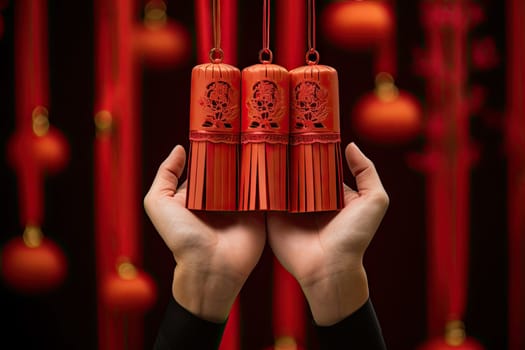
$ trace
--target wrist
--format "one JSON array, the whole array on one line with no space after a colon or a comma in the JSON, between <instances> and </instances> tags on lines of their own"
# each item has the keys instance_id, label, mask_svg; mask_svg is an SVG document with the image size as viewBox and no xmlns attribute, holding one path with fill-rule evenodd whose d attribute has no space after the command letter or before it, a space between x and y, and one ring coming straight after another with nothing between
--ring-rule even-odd
<instances>
[{"instance_id":1,"label":"wrist","mask_svg":"<svg viewBox=\"0 0 525 350\"><path fill-rule=\"evenodd\" d=\"M369 291L367 278L365 268L361 264L356 268L340 270L325 274L326 275L301 286L303 290L310 307L315 323L320 326L330 326L346 318L360 308L369 299Z\"/></svg>"},{"instance_id":2,"label":"wrist","mask_svg":"<svg viewBox=\"0 0 525 350\"><path fill-rule=\"evenodd\" d=\"M234 302L241 288L243 283L226 275L214 273L210 271L198 271L180 266L177 266L174 271L172 290L173 297L184 308L196 316L205 320L218 323L224 322L227 318Z\"/></svg>"}]
</instances>

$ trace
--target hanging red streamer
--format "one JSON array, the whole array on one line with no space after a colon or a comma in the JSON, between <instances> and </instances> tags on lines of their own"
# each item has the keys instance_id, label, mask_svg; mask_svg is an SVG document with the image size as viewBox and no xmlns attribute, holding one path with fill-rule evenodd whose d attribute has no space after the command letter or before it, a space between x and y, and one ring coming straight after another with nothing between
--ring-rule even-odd
<instances>
[{"instance_id":1,"label":"hanging red streamer","mask_svg":"<svg viewBox=\"0 0 525 350\"><path fill-rule=\"evenodd\" d=\"M97 130L94 148L94 177L95 199L95 237L97 281L97 296L99 301L103 299L103 283L115 268L114 241L110 238L114 237L115 229L114 211L115 203L114 199L113 166L112 158L113 141L111 136L114 80L115 76L113 66L116 56L114 42L115 38L114 17L115 5L114 1L97 0L94 7L95 33L95 123ZM98 324L98 346L100 350L120 349L117 344L118 330L118 324L111 311L104 303L98 302L97 306Z\"/></svg>"},{"instance_id":2,"label":"hanging red streamer","mask_svg":"<svg viewBox=\"0 0 525 350\"><path fill-rule=\"evenodd\" d=\"M429 129L424 163L427 174L428 248L428 332L431 337L443 335L447 322L464 320L467 298L469 221L469 175L473 160L468 132L469 108L466 97L467 71L466 60L467 36L469 28L466 2L459 1L454 3L425 3L422 8L427 40L429 48L428 61L431 65L427 71L428 77L427 91L429 110L429 122L436 130Z\"/></svg>"},{"instance_id":3,"label":"hanging red streamer","mask_svg":"<svg viewBox=\"0 0 525 350\"><path fill-rule=\"evenodd\" d=\"M273 303L272 307L273 323L273 333L276 340L285 337L292 337L297 344L306 345L306 336L305 327L306 321L305 300L301 289L294 277L287 272L275 258L273 264ZM305 43L306 39L305 30L306 25L305 20L306 9L304 0L276 1L276 30L279 34L276 38L276 62L289 70L301 65L304 61Z\"/></svg>"},{"instance_id":4,"label":"hanging red streamer","mask_svg":"<svg viewBox=\"0 0 525 350\"><path fill-rule=\"evenodd\" d=\"M507 5L507 13L508 61L507 72L508 89L507 134L508 174L508 197L509 209L508 213L509 231L509 306L508 310L509 334L509 350L525 349L525 303L523 299L525 291L525 182L523 175L525 171L525 72L523 65L525 58L525 43L523 39L525 35L525 3L520 0L508 0Z\"/></svg>"},{"instance_id":5,"label":"hanging red streamer","mask_svg":"<svg viewBox=\"0 0 525 350\"><path fill-rule=\"evenodd\" d=\"M48 106L47 63L47 1L37 1L23 0L17 2L16 11L15 51L17 62L15 68L17 131L10 146L14 148L13 154L16 169L19 174L20 213L22 225L41 225L43 217L43 170L38 165L35 155L33 127L33 110L39 106Z\"/></svg>"}]
</instances>

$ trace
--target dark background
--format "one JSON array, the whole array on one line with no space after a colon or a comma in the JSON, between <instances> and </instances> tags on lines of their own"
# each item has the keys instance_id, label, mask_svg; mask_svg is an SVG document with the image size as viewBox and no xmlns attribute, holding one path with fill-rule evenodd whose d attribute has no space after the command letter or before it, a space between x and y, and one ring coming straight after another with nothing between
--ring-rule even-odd
<instances>
[{"instance_id":1,"label":"dark background","mask_svg":"<svg viewBox=\"0 0 525 350\"><path fill-rule=\"evenodd\" d=\"M95 349L97 342L96 326L95 263L93 223L93 150L94 134L93 5L90 1L49 0L50 86L51 96L50 121L67 135L73 156L66 170L46 179L44 233L61 245L68 256L69 273L65 282L59 289L43 295L27 296L18 294L2 283L0 287L1 349L6 344L18 344L18 349ZM425 180L423 175L407 166L407 155L423 151L425 140L421 137L407 144L384 147L361 140L350 127L351 110L358 97L373 88L372 55L360 52L346 52L330 46L321 36L317 42L324 63L339 70L343 142L355 140L376 165L391 199L391 206L366 256L371 292L389 349L412 349L425 340L426 319ZM505 12L503 1L480 1L486 12L486 21L472 31L472 39L490 36L496 40L500 58L499 66L489 71L471 71L469 79L472 84L481 84L489 90L483 110L471 121L471 135L480 152L480 158L471 171L471 241L470 276L466 322L468 333L482 342L489 349L499 350L507 348L507 285L506 160L502 144L505 101ZM168 70L144 70L143 81L142 155L142 193L146 192L160 163L176 143L187 144L190 69L195 62L194 56L187 64ZM242 340L244 349L259 349L272 344L270 304L272 252L267 250L242 292ZM399 76L396 83L423 100L424 80L414 73L414 49L424 47L418 0L397 1ZM146 315L145 348L150 348L169 296L173 264L171 256L144 214L142 219L145 268L158 283L159 297L154 309ZM15 131L14 99L13 8L14 0L2 13L5 21L5 34L0 40L0 138L4 153L7 139ZM2 202L0 240L1 245L23 231L18 219L18 204L15 175L3 157L1 164L2 183L0 197ZM239 68L255 63L260 44L260 11L253 10L253 2L240 1L239 36ZM194 33L193 2L167 1L170 16L186 25ZM329 1L318 1L320 12Z\"/></svg>"}]
</instances>

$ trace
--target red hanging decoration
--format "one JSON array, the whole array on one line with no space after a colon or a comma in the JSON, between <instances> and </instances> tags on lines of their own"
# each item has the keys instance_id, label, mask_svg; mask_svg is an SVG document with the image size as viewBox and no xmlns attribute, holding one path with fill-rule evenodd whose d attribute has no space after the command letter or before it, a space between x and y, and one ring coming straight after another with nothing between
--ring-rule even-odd
<instances>
[{"instance_id":1,"label":"red hanging decoration","mask_svg":"<svg viewBox=\"0 0 525 350\"><path fill-rule=\"evenodd\" d=\"M301 349L300 345L306 344L306 303L303 292L294 277L274 258L273 263L272 304L273 332L275 342L275 349ZM276 16L277 20L276 27L279 34L276 38L276 46L279 53L277 57L279 64L289 69L299 66L303 63L302 55L305 51L305 17L306 9L304 0L276 1L277 11Z\"/></svg>"},{"instance_id":2,"label":"red hanging decoration","mask_svg":"<svg viewBox=\"0 0 525 350\"><path fill-rule=\"evenodd\" d=\"M134 50L148 66L156 68L162 68L174 66L185 62L189 58L191 45L189 33L183 25L173 20L167 19L166 8L166 3L161 0L152 0L147 3L145 7L144 23L136 26L134 30Z\"/></svg>"},{"instance_id":3,"label":"red hanging decoration","mask_svg":"<svg viewBox=\"0 0 525 350\"><path fill-rule=\"evenodd\" d=\"M304 313L305 301L303 294L298 283L293 276L289 273L278 263L277 259L274 259L275 263L273 272L274 276L273 303L272 313L273 327L273 331L275 339L275 349L285 346L306 346L306 318Z\"/></svg>"},{"instance_id":4,"label":"red hanging decoration","mask_svg":"<svg viewBox=\"0 0 525 350\"><path fill-rule=\"evenodd\" d=\"M376 78L376 88L374 92L364 95L355 106L353 111L352 122L354 128L357 133L364 138L373 142L385 144L406 142L412 139L420 133L423 125L422 114L418 101L411 95L406 92L400 92L394 84L392 76L386 73L380 73Z\"/></svg>"},{"instance_id":5,"label":"red hanging decoration","mask_svg":"<svg viewBox=\"0 0 525 350\"><path fill-rule=\"evenodd\" d=\"M340 142L338 77L335 68L322 65L318 65L319 55L315 48L315 0L310 0L308 4L308 19L309 47L306 60L307 65L293 69L290 73L291 114L290 137L289 211L294 212L306 212L336 210L343 208L343 192L342 155Z\"/></svg>"},{"instance_id":6,"label":"red hanging decoration","mask_svg":"<svg viewBox=\"0 0 525 350\"><path fill-rule=\"evenodd\" d=\"M427 2L422 9L429 49L427 60L431 65L425 73L428 80L427 88L429 119L428 141L425 154L420 161L427 175L428 221L428 280L427 297L428 333L430 338L440 337L445 329L447 344L462 348L474 343L467 340L462 321L466 312L468 275L469 209L468 205L469 191L469 173L474 159L469 137L468 119L472 108L467 104L466 91L467 74L466 59L467 38L470 24L468 1L460 1ZM449 338L450 329L461 336ZM440 347L443 341L430 342Z\"/></svg>"},{"instance_id":7,"label":"red hanging decoration","mask_svg":"<svg viewBox=\"0 0 525 350\"><path fill-rule=\"evenodd\" d=\"M270 0L263 0L263 48L259 54L260 63L246 68L242 72L242 104L241 131L241 167L239 183L239 210L287 210L287 150L289 134L289 77L286 69L272 63L273 54L269 48L270 28Z\"/></svg>"},{"instance_id":8,"label":"red hanging decoration","mask_svg":"<svg viewBox=\"0 0 525 350\"><path fill-rule=\"evenodd\" d=\"M241 350L240 327L240 300L238 296L230 311L221 342L218 350Z\"/></svg>"},{"instance_id":9,"label":"red hanging decoration","mask_svg":"<svg viewBox=\"0 0 525 350\"><path fill-rule=\"evenodd\" d=\"M28 226L25 230L23 238L14 238L7 243L2 252L1 259L2 274L6 282L17 291L33 294L46 292L56 288L62 283L66 275L67 267L66 259L60 248L50 240L44 238L39 228L32 226Z\"/></svg>"},{"instance_id":10,"label":"red hanging decoration","mask_svg":"<svg viewBox=\"0 0 525 350\"><path fill-rule=\"evenodd\" d=\"M209 61L209 48L212 47L212 32L209 25L211 20L210 0L195 0L195 17L197 44L197 62L201 64Z\"/></svg>"},{"instance_id":11,"label":"red hanging decoration","mask_svg":"<svg viewBox=\"0 0 525 350\"><path fill-rule=\"evenodd\" d=\"M51 126L48 119L48 112L45 107L39 106L32 111L32 133L26 133L19 131L12 136L9 142L7 152L8 160L14 168L18 167L20 161L27 161L27 157L31 157L36 166L50 174L55 174L60 172L67 166L70 156L69 146L65 137L59 130Z\"/></svg>"},{"instance_id":12,"label":"red hanging decoration","mask_svg":"<svg viewBox=\"0 0 525 350\"><path fill-rule=\"evenodd\" d=\"M118 312L125 312L140 313L146 311L154 304L156 297L156 289L155 284L149 275L137 270L130 262L123 262L117 265L117 271L109 274L102 281L101 289L102 300L111 311Z\"/></svg>"},{"instance_id":13,"label":"red hanging decoration","mask_svg":"<svg viewBox=\"0 0 525 350\"><path fill-rule=\"evenodd\" d=\"M109 310L107 303L102 302L106 293L103 291L104 282L114 270L115 259L114 254L114 242L111 238L115 235L115 202L113 154L114 136L112 111L114 107L113 103L116 74L113 64L116 59L115 30L115 1L97 0L94 4L95 34L95 108L96 112L94 119L96 130L96 136L94 142L94 194L95 244L97 283L97 305L98 349L103 350L117 350L123 348L119 343L120 325L113 312Z\"/></svg>"},{"instance_id":14,"label":"red hanging decoration","mask_svg":"<svg viewBox=\"0 0 525 350\"><path fill-rule=\"evenodd\" d=\"M140 145L138 91L138 67L133 44L134 22L133 5L128 1L122 0L104 1L100 0L95 3L96 39L96 106L95 123L96 127L95 150L95 210L96 217L95 228L97 255L97 279L99 348L111 350L128 349L141 349L143 345L143 312L152 306L156 297L156 289L153 280L144 272L139 269L141 262L139 229L140 225L140 166L139 159Z\"/></svg>"},{"instance_id":15,"label":"red hanging decoration","mask_svg":"<svg viewBox=\"0 0 525 350\"><path fill-rule=\"evenodd\" d=\"M240 82L240 70L233 66L222 63L223 57L223 52L220 47L220 0L213 0L213 9L214 47L210 52L211 63L199 65L193 68L192 73L190 111L190 145L188 167L187 208L198 210L206 210L233 211L237 210L237 172L239 159L240 120L239 116Z\"/></svg>"},{"instance_id":16,"label":"red hanging decoration","mask_svg":"<svg viewBox=\"0 0 525 350\"><path fill-rule=\"evenodd\" d=\"M6 246L2 254L2 273L7 283L20 292L33 293L47 291L60 285L66 274L66 259L58 246L48 239L44 238L40 227L43 222L44 193L43 182L45 172L54 172L63 169L68 159L68 147L64 137L55 129L50 129L47 109L42 106L47 106L49 101L47 67L48 66L46 0L37 2L22 0L16 3L15 53L17 60L15 68L17 130L10 140L7 149L9 161L17 173L21 224L25 227L23 238L14 238Z\"/></svg>"},{"instance_id":17,"label":"red hanging decoration","mask_svg":"<svg viewBox=\"0 0 525 350\"><path fill-rule=\"evenodd\" d=\"M525 43L523 39L525 34L525 3L520 0L508 0L507 5L507 33L509 40L508 44L507 87L508 105L506 125L506 144L508 159L508 212L509 240L508 244L509 254L509 272L508 333L509 349L525 349L525 302L523 298L525 294L525 262L523 258L525 254L525 181L523 175L525 171L525 70L523 66L525 59Z\"/></svg>"},{"instance_id":18,"label":"red hanging decoration","mask_svg":"<svg viewBox=\"0 0 525 350\"><path fill-rule=\"evenodd\" d=\"M324 34L331 43L345 49L366 48L377 47L381 43L387 41L391 33L394 23L390 9L383 1L355 1L343 1L333 2L326 6L323 12L321 20L321 24Z\"/></svg>"},{"instance_id":19,"label":"red hanging decoration","mask_svg":"<svg viewBox=\"0 0 525 350\"><path fill-rule=\"evenodd\" d=\"M306 344L305 324L306 324L304 296L296 280L282 267L275 258L274 263L273 312L273 319L275 342L273 349L302 349L301 344ZM277 46L281 55L283 67L291 68L300 64L300 53L304 52L303 41L299 39L304 36L304 25L301 14L305 13L304 1L294 0L295 1L278 2L278 26L283 34L277 37ZM289 183L293 183L292 177Z\"/></svg>"},{"instance_id":20,"label":"red hanging decoration","mask_svg":"<svg viewBox=\"0 0 525 350\"><path fill-rule=\"evenodd\" d=\"M394 5L394 0L390 0L377 4L365 5L373 8L379 6L387 12L391 22L389 29L381 39L375 42L374 53L376 84L375 91L362 96L354 108L352 114L352 124L357 134L367 140L380 144L404 143L411 140L419 134L422 128L422 111L416 98L406 91L400 91L395 84L394 78L397 74L396 35L395 19L393 11Z\"/></svg>"}]
</instances>

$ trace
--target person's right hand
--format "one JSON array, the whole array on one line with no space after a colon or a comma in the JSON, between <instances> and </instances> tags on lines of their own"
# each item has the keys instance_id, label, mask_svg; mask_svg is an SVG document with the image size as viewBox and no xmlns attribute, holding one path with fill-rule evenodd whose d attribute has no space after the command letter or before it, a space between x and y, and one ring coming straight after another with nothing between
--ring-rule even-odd
<instances>
[{"instance_id":1,"label":"person's right hand","mask_svg":"<svg viewBox=\"0 0 525 350\"><path fill-rule=\"evenodd\" d=\"M261 256L266 240L264 213L255 213L197 212L186 209L186 182L178 189L178 183L185 164L185 150L178 145L161 165L151 187L144 200L146 212L165 243L172 252L177 264L175 268L172 293L179 304L195 315L210 321L221 322L226 319L233 303L242 286Z\"/></svg>"}]
</instances>

